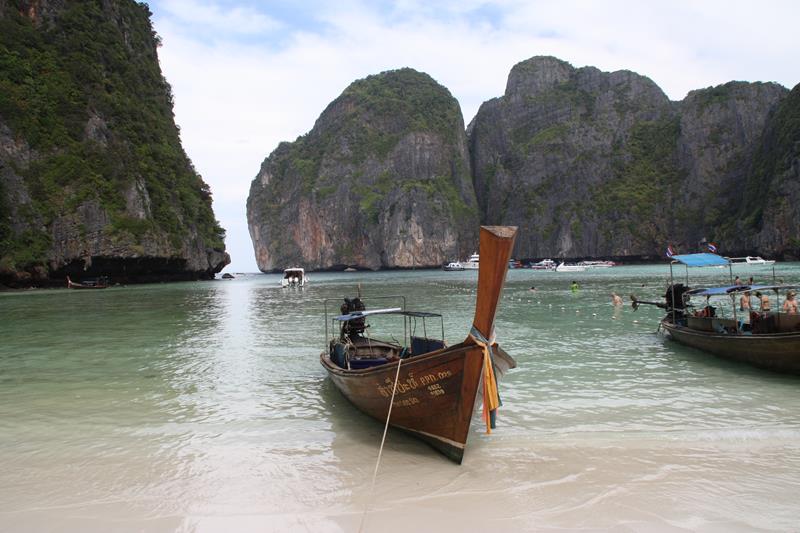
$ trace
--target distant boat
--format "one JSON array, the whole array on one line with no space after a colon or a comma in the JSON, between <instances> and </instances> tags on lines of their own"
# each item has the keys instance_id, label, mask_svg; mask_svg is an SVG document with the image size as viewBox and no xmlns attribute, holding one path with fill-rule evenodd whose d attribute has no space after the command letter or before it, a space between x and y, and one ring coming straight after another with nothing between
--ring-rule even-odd
<instances>
[{"instance_id":1,"label":"distant boat","mask_svg":"<svg viewBox=\"0 0 800 533\"><path fill-rule=\"evenodd\" d=\"M302 287L308 283L308 279L303 268L297 267L284 269L284 276L281 280L281 287Z\"/></svg>"},{"instance_id":2,"label":"distant boat","mask_svg":"<svg viewBox=\"0 0 800 533\"><path fill-rule=\"evenodd\" d=\"M320 356L320 361L333 383L354 406L371 417L405 431L429 444L455 462L461 463L477 398L483 398L484 416L488 431L493 426L494 410L500 404L495 382L505 370L516 367L515 361L498 347L493 340L493 324L507 270L508 260L514 242L516 227L481 227L480 238L481 251L484 255L484 263L478 274L477 297L472 330L464 341L449 347L445 345L443 326L441 336L428 337L433 328L426 328L425 319L441 321L441 315L428 312L409 311L405 309L405 297L396 297L400 306L368 311L360 298L346 298L338 316L332 317L334 328L329 331L326 309L326 336L330 341ZM378 316L402 318L405 322L398 331L407 332L401 339L379 340L369 333L367 320ZM417 321L423 322L420 328L415 328Z\"/></svg>"},{"instance_id":3,"label":"distant boat","mask_svg":"<svg viewBox=\"0 0 800 533\"><path fill-rule=\"evenodd\" d=\"M578 265L572 264L566 264L562 262L555 268L556 272L579 272L584 271L588 268L585 266Z\"/></svg>"},{"instance_id":4,"label":"distant boat","mask_svg":"<svg viewBox=\"0 0 800 533\"><path fill-rule=\"evenodd\" d=\"M614 261L592 260L588 261L582 261L577 264L580 266L584 266L588 268L609 268L617 265Z\"/></svg>"},{"instance_id":5,"label":"distant boat","mask_svg":"<svg viewBox=\"0 0 800 533\"><path fill-rule=\"evenodd\" d=\"M461 271L465 270L464 266L459 262L451 262L446 265L443 268L444 271Z\"/></svg>"},{"instance_id":6,"label":"distant boat","mask_svg":"<svg viewBox=\"0 0 800 533\"><path fill-rule=\"evenodd\" d=\"M731 263L725 258L711 253L674 255L670 267L670 284L665 293L663 303L642 301L632 295L634 309L643 304L654 305L665 310L666 314L660 322L660 328L672 339L682 344L728 359L743 362L757 367L785 373L800 374L800 315L780 312L780 292L794 292L800 287L792 285L737 285L705 287L692 289L673 280L672 264L686 265L688 278L688 267L710 267L721 266L730 268ZM757 311L741 311L737 301L746 292L757 292L775 295L775 307ZM755 298L751 296L751 305L756 304Z\"/></svg>"},{"instance_id":7,"label":"distant boat","mask_svg":"<svg viewBox=\"0 0 800 533\"><path fill-rule=\"evenodd\" d=\"M529 268L536 270L555 270L557 265L553 260L549 259L542 259L544 260L532 264Z\"/></svg>"},{"instance_id":8,"label":"distant boat","mask_svg":"<svg viewBox=\"0 0 800 533\"><path fill-rule=\"evenodd\" d=\"M104 276L94 279L88 279L81 282L73 282L68 275L67 278L67 284L68 288L75 289L104 289L110 287L110 282L108 277Z\"/></svg>"},{"instance_id":9,"label":"distant boat","mask_svg":"<svg viewBox=\"0 0 800 533\"><path fill-rule=\"evenodd\" d=\"M770 266L775 264L775 260L766 260L759 256L745 256L747 257L733 258L728 258L731 263L735 265L739 264L743 264L755 266Z\"/></svg>"},{"instance_id":10,"label":"distant boat","mask_svg":"<svg viewBox=\"0 0 800 533\"><path fill-rule=\"evenodd\" d=\"M465 270L479 270L479 253L473 253L465 263L461 263Z\"/></svg>"}]
</instances>

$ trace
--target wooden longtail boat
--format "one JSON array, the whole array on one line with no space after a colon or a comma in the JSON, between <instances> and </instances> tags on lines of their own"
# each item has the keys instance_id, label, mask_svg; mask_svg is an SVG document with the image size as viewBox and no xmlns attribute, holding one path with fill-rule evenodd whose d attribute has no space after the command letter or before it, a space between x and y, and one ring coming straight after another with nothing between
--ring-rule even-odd
<instances>
[{"instance_id":1,"label":"wooden longtail boat","mask_svg":"<svg viewBox=\"0 0 800 533\"><path fill-rule=\"evenodd\" d=\"M423 440L459 464L462 460L472 417L479 393L483 388L484 418L490 430L498 400L494 373L500 374L517 364L491 340L495 315L516 233L516 227L482 227L480 234L480 262L477 299L472 331L465 341L446 348L442 340L410 336L409 346L377 340L364 335L367 327L366 321L370 316L395 314L403 317L404 321L437 317L441 315L408 311L401 307L370 311L365 309L360 299L346 300L341 314L332 320L341 324L338 336L329 342L328 349L321 354L320 360L335 385L356 408L382 422L386 422Z\"/></svg>"},{"instance_id":2,"label":"wooden longtail boat","mask_svg":"<svg viewBox=\"0 0 800 533\"><path fill-rule=\"evenodd\" d=\"M791 374L800 374L800 314L778 313L781 293L794 292L799 287L790 285L734 285L694 288L688 287L688 266L730 267L730 260L714 254L705 253L674 256L672 262L687 265L687 283L676 283L672 277L663 302L646 302L632 296L634 309L643 304L654 305L666 310L666 314L660 322L660 329L672 339L680 343L726 359L742 362L761 368ZM753 310L742 311L737 307L738 301L746 293L762 293L775 296L775 309L754 311L758 305L754 296L752 302ZM702 298L699 305L694 305L693 299Z\"/></svg>"},{"instance_id":3,"label":"wooden longtail boat","mask_svg":"<svg viewBox=\"0 0 800 533\"><path fill-rule=\"evenodd\" d=\"M67 284L68 288L75 289L104 289L109 287L110 285L107 277L101 277L94 280L89 280L82 282L73 282L68 275L67 278Z\"/></svg>"}]
</instances>

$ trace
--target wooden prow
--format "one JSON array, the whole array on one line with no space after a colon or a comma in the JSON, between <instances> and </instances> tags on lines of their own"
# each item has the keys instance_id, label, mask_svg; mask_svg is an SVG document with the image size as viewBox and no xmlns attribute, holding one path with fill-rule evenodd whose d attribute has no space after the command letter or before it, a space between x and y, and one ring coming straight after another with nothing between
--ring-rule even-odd
<instances>
[{"instance_id":1,"label":"wooden prow","mask_svg":"<svg viewBox=\"0 0 800 533\"><path fill-rule=\"evenodd\" d=\"M473 325L488 340L491 335L496 311L508 268L508 264L514 243L517 227L505 226L482 226L480 230L479 261L479 271L476 307Z\"/></svg>"}]
</instances>

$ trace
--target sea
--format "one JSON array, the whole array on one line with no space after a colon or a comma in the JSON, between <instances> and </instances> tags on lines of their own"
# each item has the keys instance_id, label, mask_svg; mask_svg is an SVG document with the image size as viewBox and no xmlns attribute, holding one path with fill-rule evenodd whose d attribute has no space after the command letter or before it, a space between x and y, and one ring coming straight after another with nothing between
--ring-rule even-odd
<instances>
[{"instance_id":1,"label":"sea","mask_svg":"<svg viewBox=\"0 0 800 533\"><path fill-rule=\"evenodd\" d=\"M800 531L800 379L721 360L664 338L657 330L662 311L654 307L630 308L630 296L659 301L670 278L669 265L659 264L563 273L510 269L496 319L497 342L519 363L499 383L502 402L495 430L488 434L476 410L463 463L457 466L418 440L390 429L377 462L385 425L360 413L336 390L318 361L326 342L326 324L345 296L361 295L373 309L404 300L408 309L442 313L444 321L426 326L429 336L442 335L451 344L465 339L474 314L478 273L425 270L312 274L305 288L280 288L280 275L240 274L231 280L122 286L101 290L40 289L0 293L0 532L479 532L554 531L673 532ZM729 282L728 270L711 269L689 274L693 285ZM800 283L799 263L778 263L775 276L787 283ZM772 268L743 269L735 274L761 282L773 281ZM612 291L624 296L625 307L612 306ZM381 337L376 323L370 335Z\"/></svg>"}]
</instances>

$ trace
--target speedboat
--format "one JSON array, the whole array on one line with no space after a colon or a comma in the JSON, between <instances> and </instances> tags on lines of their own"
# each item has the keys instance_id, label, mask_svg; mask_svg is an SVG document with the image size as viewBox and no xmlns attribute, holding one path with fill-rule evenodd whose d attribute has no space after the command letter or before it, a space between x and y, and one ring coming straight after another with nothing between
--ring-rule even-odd
<instances>
[{"instance_id":1,"label":"speedboat","mask_svg":"<svg viewBox=\"0 0 800 533\"><path fill-rule=\"evenodd\" d=\"M473 253L465 263L461 263L465 270L479 270L479 253Z\"/></svg>"},{"instance_id":2,"label":"speedboat","mask_svg":"<svg viewBox=\"0 0 800 533\"><path fill-rule=\"evenodd\" d=\"M531 264L530 268L536 270L555 270L557 265L553 260L549 259L544 259L536 263Z\"/></svg>"},{"instance_id":3,"label":"speedboat","mask_svg":"<svg viewBox=\"0 0 800 533\"><path fill-rule=\"evenodd\" d=\"M281 287L302 287L308 282L308 278L305 274L304 269L299 267L292 267L284 270L284 276L281 280Z\"/></svg>"},{"instance_id":4,"label":"speedboat","mask_svg":"<svg viewBox=\"0 0 800 533\"><path fill-rule=\"evenodd\" d=\"M556 272L579 272L584 271L588 268L586 266L571 264L566 264L562 262L555 268Z\"/></svg>"},{"instance_id":5,"label":"speedboat","mask_svg":"<svg viewBox=\"0 0 800 533\"><path fill-rule=\"evenodd\" d=\"M728 258L730 262L735 265L742 264L753 266L771 266L775 264L775 260L766 260L759 256L747 256L745 257Z\"/></svg>"},{"instance_id":6,"label":"speedboat","mask_svg":"<svg viewBox=\"0 0 800 533\"><path fill-rule=\"evenodd\" d=\"M459 262L455 261L457 262L451 262L444 266L443 269L445 271L461 271L465 270L464 266Z\"/></svg>"},{"instance_id":7,"label":"speedboat","mask_svg":"<svg viewBox=\"0 0 800 533\"><path fill-rule=\"evenodd\" d=\"M584 266L588 268L609 268L617 265L612 261L589 260L587 261L582 261L577 264L580 266Z\"/></svg>"}]
</instances>

